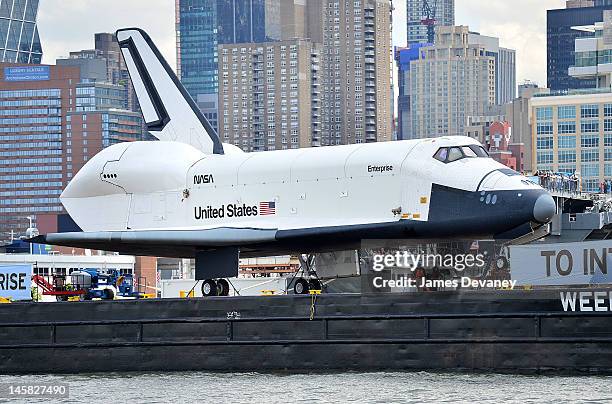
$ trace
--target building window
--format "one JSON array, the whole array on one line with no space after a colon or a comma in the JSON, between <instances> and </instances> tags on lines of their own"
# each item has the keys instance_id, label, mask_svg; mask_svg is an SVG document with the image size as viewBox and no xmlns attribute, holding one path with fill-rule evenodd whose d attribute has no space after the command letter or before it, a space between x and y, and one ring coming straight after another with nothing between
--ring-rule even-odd
<instances>
[{"instance_id":1,"label":"building window","mask_svg":"<svg viewBox=\"0 0 612 404\"><path fill-rule=\"evenodd\" d=\"M560 136L558 139L558 147L564 149L575 149L576 147L576 136Z\"/></svg>"},{"instance_id":2,"label":"building window","mask_svg":"<svg viewBox=\"0 0 612 404\"><path fill-rule=\"evenodd\" d=\"M537 139L537 149L552 149L553 147L553 138L551 137L540 137L538 138Z\"/></svg>"},{"instance_id":3,"label":"building window","mask_svg":"<svg viewBox=\"0 0 612 404\"><path fill-rule=\"evenodd\" d=\"M581 147L584 148L594 147L595 148L599 147L599 136L597 135L582 135L581 138Z\"/></svg>"},{"instance_id":4,"label":"building window","mask_svg":"<svg viewBox=\"0 0 612 404\"><path fill-rule=\"evenodd\" d=\"M581 167L581 173L580 173L582 177L599 177L599 165L597 164L582 164Z\"/></svg>"},{"instance_id":5,"label":"building window","mask_svg":"<svg viewBox=\"0 0 612 404\"><path fill-rule=\"evenodd\" d=\"M552 164L553 162L553 153L552 151L548 151L546 152L537 152L537 164Z\"/></svg>"},{"instance_id":6,"label":"building window","mask_svg":"<svg viewBox=\"0 0 612 404\"><path fill-rule=\"evenodd\" d=\"M561 134L572 134L576 132L576 122L572 121L567 121L569 122L559 122L558 125L558 133Z\"/></svg>"},{"instance_id":7,"label":"building window","mask_svg":"<svg viewBox=\"0 0 612 404\"><path fill-rule=\"evenodd\" d=\"M597 162L599 159L599 151L596 149L587 149L581 151L581 161L584 162Z\"/></svg>"},{"instance_id":8,"label":"building window","mask_svg":"<svg viewBox=\"0 0 612 404\"><path fill-rule=\"evenodd\" d=\"M566 164L564 165L559 165L559 172L568 174L572 174L575 173L576 169L576 165L574 164Z\"/></svg>"},{"instance_id":9,"label":"building window","mask_svg":"<svg viewBox=\"0 0 612 404\"><path fill-rule=\"evenodd\" d=\"M584 180L581 182L582 186L582 190L585 192L598 192L599 190L599 180L597 179L591 179L587 180Z\"/></svg>"},{"instance_id":10,"label":"building window","mask_svg":"<svg viewBox=\"0 0 612 404\"><path fill-rule=\"evenodd\" d=\"M576 117L576 107L574 106L559 106L558 109L558 119L575 119Z\"/></svg>"},{"instance_id":11,"label":"building window","mask_svg":"<svg viewBox=\"0 0 612 404\"><path fill-rule=\"evenodd\" d=\"M552 122L546 122L542 123L537 123L537 134L540 135L549 135L553 134L553 127Z\"/></svg>"},{"instance_id":12,"label":"building window","mask_svg":"<svg viewBox=\"0 0 612 404\"><path fill-rule=\"evenodd\" d=\"M575 66L579 67L596 66L597 64L597 51L586 51L584 52L575 52Z\"/></svg>"},{"instance_id":13,"label":"building window","mask_svg":"<svg viewBox=\"0 0 612 404\"><path fill-rule=\"evenodd\" d=\"M595 120L590 120L584 121L585 120L581 121L581 129L582 133L598 133L599 131L599 121Z\"/></svg>"},{"instance_id":14,"label":"building window","mask_svg":"<svg viewBox=\"0 0 612 404\"><path fill-rule=\"evenodd\" d=\"M552 107L540 107L536 108L536 116L538 121L552 120L553 114L553 112Z\"/></svg>"},{"instance_id":15,"label":"building window","mask_svg":"<svg viewBox=\"0 0 612 404\"><path fill-rule=\"evenodd\" d=\"M599 106L596 104L587 104L581 106L581 117L584 118L594 118L599 116Z\"/></svg>"},{"instance_id":16,"label":"building window","mask_svg":"<svg viewBox=\"0 0 612 404\"><path fill-rule=\"evenodd\" d=\"M560 150L558 154L559 163L575 163L576 161L576 152L573 150Z\"/></svg>"}]
</instances>

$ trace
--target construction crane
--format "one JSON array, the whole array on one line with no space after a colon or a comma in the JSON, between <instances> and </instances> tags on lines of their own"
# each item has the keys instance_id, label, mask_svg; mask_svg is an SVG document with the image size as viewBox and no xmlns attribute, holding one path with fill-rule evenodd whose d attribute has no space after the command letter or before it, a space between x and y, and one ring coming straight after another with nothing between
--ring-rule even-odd
<instances>
[{"instance_id":1,"label":"construction crane","mask_svg":"<svg viewBox=\"0 0 612 404\"><path fill-rule=\"evenodd\" d=\"M421 21L422 25L427 26L427 31L428 43L434 44L435 32L436 19L437 5L437 0L423 0L423 8L422 10L423 18Z\"/></svg>"}]
</instances>

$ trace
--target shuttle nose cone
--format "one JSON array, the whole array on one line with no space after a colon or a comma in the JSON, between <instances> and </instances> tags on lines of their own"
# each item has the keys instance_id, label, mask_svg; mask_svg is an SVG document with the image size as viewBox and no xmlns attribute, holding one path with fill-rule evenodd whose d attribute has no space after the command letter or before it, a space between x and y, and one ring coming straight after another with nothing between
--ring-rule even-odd
<instances>
[{"instance_id":1,"label":"shuttle nose cone","mask_svg":"<svg viewBox=\"0 0 612 404\"><path fill-rule=\"evenodd\" d=\"M533 212L533 216L535 220L541 223L548 223L552 218L556 211L556 205L554 199L548 194L544 194L538 197L534 205Z\"/></svg>"}]
</instances>

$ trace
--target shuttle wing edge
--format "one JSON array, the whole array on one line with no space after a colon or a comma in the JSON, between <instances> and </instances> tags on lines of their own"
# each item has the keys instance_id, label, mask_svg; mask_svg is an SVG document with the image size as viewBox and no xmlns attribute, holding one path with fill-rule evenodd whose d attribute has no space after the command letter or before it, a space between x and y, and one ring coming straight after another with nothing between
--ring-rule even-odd
<instances>
[{"instance_id":1,"label":"shuttle wing edge","mask_svg":"<svg viewBox=\"0 0 612 404\"><path fill-rule=\"evenodd\" d=\"M223 248L229 246L253 245L254 244L274 242L278 230L272 229L230 228L219 228L203 230L163 230L129 231L78 232L66 233L52 233L38 236L29 240L27 242L53 245L114 251L127 254L175 257L183 257L194 256L196 251Z\"/></svg>"}]
</instances>

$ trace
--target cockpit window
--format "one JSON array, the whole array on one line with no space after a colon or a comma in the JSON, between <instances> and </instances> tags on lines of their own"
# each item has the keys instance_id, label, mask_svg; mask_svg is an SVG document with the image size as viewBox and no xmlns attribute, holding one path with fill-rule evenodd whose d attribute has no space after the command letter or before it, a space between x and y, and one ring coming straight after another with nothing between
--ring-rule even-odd
<instances>
[{"instance_id":1,"label":"cockpit window","mask_svg":"<svg viewBox=\"0 0 612 404\"><path fill-rule=\"evenodd\" d=\"M456 161L465 158L488 158L489 156L486 150L482 146L474 145L470 145L468 146L444 147L437 150L437 151L433 157L438 160L444 163L448 163Z\"/></svg>"},{"instance_id":2,"label":"cockpit window","mask_svg":"<svg viewBox=\"0 0 612 404\"><path fill-rule=\"evenodd\" d=\"M481 146L477 145L470 145L469 148L473 151L475 152L478 157L489 157L489 155L487 151Z\"/></svg>"},{"instance_id":3,"label":"cockpit window","mask_svg":"<svg viewBox=\"0 0 612 404\"><path fill-rule=\"evenodd\" d=\"M448 149L446 148L440 148L436 153L434 156L434 158L442 162L446 162L446 160L448 156Z\"/></svg>"},{"instance_id":4,"label":"cockpit window","mask_svg":"<svg viewBox=\"0 0 612 404\"><path fill-rule=\"evenodd\" d=\"M451 162L456 161L464 157L464 156L460 148L458 147L453 147L449 149L448 163L449 162Z\"/></svg>"},{"instance_id":5,"label":"cockpit window","mask_svg":"<svg viewBox=\"0 0 612 404\"><path fill-rule=\"evenodd\" d=\"M474 158L478 157L475 151L468 146L463 146L462 149L463 152L466 157Z\"/></svg>"}]
</instances>

